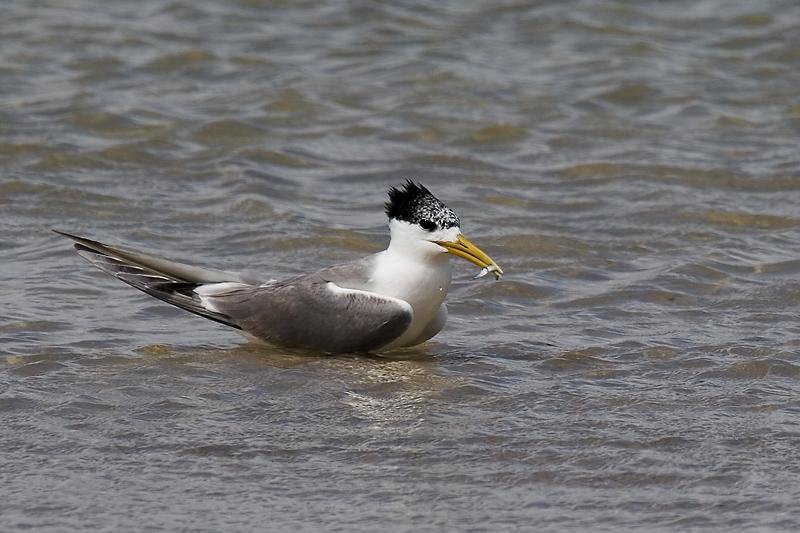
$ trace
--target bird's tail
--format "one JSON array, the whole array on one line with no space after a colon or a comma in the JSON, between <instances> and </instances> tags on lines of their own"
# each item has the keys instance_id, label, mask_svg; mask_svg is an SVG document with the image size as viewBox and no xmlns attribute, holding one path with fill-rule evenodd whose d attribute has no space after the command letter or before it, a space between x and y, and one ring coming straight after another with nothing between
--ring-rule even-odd
<instances>
[{"instance_id":1,"label":"bird's tail","mask_svg":"<svg viewBox=\"0 0 800 533\"><path fill-rule=\"evenodd\" d=\"M163 301L199 315L235 328L240 329L231 317L206 307L195 289L202 285L238 281L238 275L220 271L199 268L147 255L135 251L104 244L100 242L56 230L53 231L74 241L74 246L78 254L98 268L135 288Z\"/></svg>"}]
</instances>

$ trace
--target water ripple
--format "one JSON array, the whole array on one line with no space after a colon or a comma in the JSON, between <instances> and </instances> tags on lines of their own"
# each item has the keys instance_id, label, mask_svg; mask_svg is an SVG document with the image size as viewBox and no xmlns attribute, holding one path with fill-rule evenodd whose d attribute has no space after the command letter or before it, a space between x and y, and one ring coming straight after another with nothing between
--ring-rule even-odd
<instances>
[{"instance_id":1,"label":"water ripple","mask_svg":"<svg viewBox=\"0 0 800 533\"><path fill-rule=\"evenodd\" d=\"M209 531L271 528L370 530L378 520L389 531L461 529L514 530L535 522L540 530L797 530L795 453L800 249L798 237L798 8L787 0L758 2L634 3L592 0L573 3L301 3L73 0L69 2L9 2L0 31L0 138L3 282L0 286L0 454L7 471L0 523L3 530L182 529L191 515ZM288 276L377 251L385 244L384 189L409 177L420 179L459 212L469 236L507 270L502 281L472 280L472 266L455 262L447 328L424 347L392 354L392 358L325 357L248 345L236 333L152 301L83 264L50 227L78 232L198 264Z\"/></svg>"}]
</instances>

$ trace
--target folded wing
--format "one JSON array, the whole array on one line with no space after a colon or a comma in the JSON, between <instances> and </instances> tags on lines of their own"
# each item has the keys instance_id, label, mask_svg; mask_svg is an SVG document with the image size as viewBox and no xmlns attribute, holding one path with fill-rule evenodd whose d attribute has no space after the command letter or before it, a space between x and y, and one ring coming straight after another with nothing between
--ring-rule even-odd
<instances>
[{"instance_id":1,"label":"folded wing","mask_svg":"<svg viewBox=\"0 0 800 533\"><path fill-rule=\"evenodd\" d=\"M238 284L221 284L205 285L196 289L207 309L232 318L242 330L258 338L277 345L313 349L332 353L365 352L377 349L388 344L402 334L412 322L413 312L409 304L401 300L361 290L343 288L324 278L324 271L284 282L255 287Z\"/></svg>"},{"instance_id":2,"label":"folded wing","mask_svg":"<svg viewBox=\"0 0 800 533\"><path fill-rule=\"evenodd\" d=\"M283 282L252 283L238 274L190 266L61 232L56 232L73 240L78 254L100 269L122 281L156 298L196 314L241 330L257 338L280 346L312 349L331 353L364 352L377 349L388 344L402 334L412 322L413 312L409 304L401 300L354 288L363 285L366 266L363 261L331 268Z\"/></svg>"}]
</instances>

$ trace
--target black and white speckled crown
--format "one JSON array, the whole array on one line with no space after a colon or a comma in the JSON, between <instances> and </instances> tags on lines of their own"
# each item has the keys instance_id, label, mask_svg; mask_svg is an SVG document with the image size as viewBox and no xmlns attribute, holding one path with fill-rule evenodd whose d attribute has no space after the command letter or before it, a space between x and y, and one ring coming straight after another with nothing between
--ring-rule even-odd
<instances>
[{"instance_id":1,"label":"black and white speckled crown","mask_svg":"<svg viewBox=\"0 0 800 533\"><path fill-rule=\"evenodd\" d=\"M388 192L389 200L385 205L385 212L390 219L396 219L419 225L429 231L461 226L457 214L440 201L425 187L409 179L401 188L391 187Z\"/></svg>"}]
</instances>

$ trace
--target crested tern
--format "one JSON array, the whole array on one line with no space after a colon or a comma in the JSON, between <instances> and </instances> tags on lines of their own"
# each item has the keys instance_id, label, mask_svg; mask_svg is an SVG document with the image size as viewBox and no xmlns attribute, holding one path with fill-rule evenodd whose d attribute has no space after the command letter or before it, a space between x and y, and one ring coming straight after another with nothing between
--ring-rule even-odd
<instances>
[{"instance_id":1,"label":"crested tern","mask_svg":"<svg viewBox=\"0 0 800 533\"><path fill-rule=\"evenodd\" d=\"M390 242L386 250L361 259L282 281L260 278L251 274L206 269L155 257L136 251L53 230L73 241L78 254L103 271L156 298L201 316L238 329L248 337L277 346L333 353L376 352L423 343L441 331L447 319L445 300L451 280L449 254L468 260L481 268L476 278L491 272L497 280L504 273L494 260L463 236L457 214L440 201L424 186L407 179L403 186L389 188L385 211L389 219Z\"/></svg>"}]
</instances>

